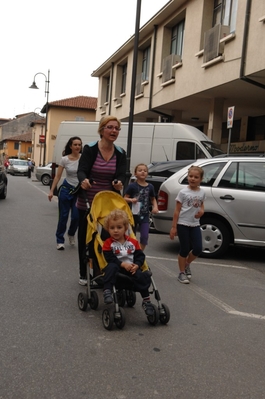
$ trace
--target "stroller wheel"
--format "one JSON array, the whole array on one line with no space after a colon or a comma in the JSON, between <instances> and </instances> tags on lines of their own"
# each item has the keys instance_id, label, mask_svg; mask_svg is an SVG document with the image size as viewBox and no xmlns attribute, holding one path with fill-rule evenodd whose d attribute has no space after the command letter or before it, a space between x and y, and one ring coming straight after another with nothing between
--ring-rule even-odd
<instances>
[{"instance_id":1,"label":"stroller wheel","mask_svg":"<svg viewBox=\"0 0 265 399\"><path fill-rule=\"evenodd\" d=\"M119 307L124 307L124 306L126 302L126 295L124 290L120 290L118 291L117 292L117 298Z\"/></svg>"},{"instance_id":2,"label":"stroller wheel","mask_svg":"<svg viewBox=\"0 0 265 399\"><path fill-rule=\"evenodd\" d=\"M136 294L135 292L130 290L126 290L126 298L127 304L129 307L133 307L135 305L136 301Z\"/></svg>"},{"instance_id":3,"label":"stroller wheel","mask_svg":"<svg viewBox=\"0 0 265 399\"><path fill-rule=\"evenodd\" d=\"M85 311L86 311L88 303L88 298L87 294L81 293L79 293L78 298L78 306L80 310Z\"/></svg>"},{"instance_id":4,"label":"stroller wheel","mask_svg":"<svg viewBox=\"0 0 265 399\"><path fill-rule=\"evenodd\" d=\"M154 312L152 316L147 316L148 321L150 324L155 326L158 322L159 318L159 313L158 309L156 305L152 304L154 311Z\"/></svg>"},{"instance_id":5,"label":"stroller wheel","mask_svg":"<svg viewBox=\"0 0 265 399\"><path fill-rule=\"evenodd\" d=\"M112 330L114 322L114 315L113 310L109 309L104 309L102 315L102 321L104 328L108 330Z\"/></svg>"},{"instance_id":6,"label":"stroller wheel","mask_svg":"<svg viewBox=\"0 0 265 399\"><path fill-rule=\"evenodd\" d=\"M95 291L91 291L91 297L89 301L89 302L91 309L96 310L98 307L99 301L97 293Z\"/></svg>"},{"instance_id":7,"label":"stroller wheel","mask_svg":"<svg viewBox=\"0 0 265 399\"><path fill-rule=\"evenodd\" d=\"M119 309L119 313L118 317L115 317L114 320L115 324L117 328L122 329L124 327L125 323L125 312L123 308L122 307Z\"/></svg>"},{"instance_id":8,"label":"stroller wheel","mask_svg":"<svg viewBox=\"0 0 265 399\"><path fill-rule=\"evenodd\" d=\"M161 307L163 308L160 311L159 319L162 324L167 324L170 319L170 311L167 305L162 303Z\"/></svg>"}]
</instances>

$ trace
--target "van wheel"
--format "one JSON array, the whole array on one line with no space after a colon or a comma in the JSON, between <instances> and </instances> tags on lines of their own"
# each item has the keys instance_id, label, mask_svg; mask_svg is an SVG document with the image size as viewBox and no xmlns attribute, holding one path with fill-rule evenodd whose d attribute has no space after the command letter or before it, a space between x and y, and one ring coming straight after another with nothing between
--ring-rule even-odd
<instances>
[{"instance_id":1,"label":"van wheel","mask_svg":"<svg viewBox=\"0 0 265 399\"><path fill-rule=\"evenodd\" d=\"M204 258L218 258L222 256L228 249L230 242L230 234L227 228L224 223L223 223L217 219L206 217L201 217L201 224L202 244L203 250L200 256Z\"/></svg>"},{"instance_id":2,"label":"van wheel","mask_svg":"<svg viewBox=\"0 0 265 399\"><path fill-rule=\"evenodd\" d=\"M50 184L51 177L49 175L45 174L41 177L41 180L42 184L46 186Z\"/></svg>"}]
</instances>

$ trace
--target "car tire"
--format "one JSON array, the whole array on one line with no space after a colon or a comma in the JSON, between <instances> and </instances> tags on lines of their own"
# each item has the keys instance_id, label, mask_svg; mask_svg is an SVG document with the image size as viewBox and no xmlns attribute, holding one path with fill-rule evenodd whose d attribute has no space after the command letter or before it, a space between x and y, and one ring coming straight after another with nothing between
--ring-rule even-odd
<instances>
[{"instance_id":1,"label":"car tire","mask_svg":"<svg viewBox=\"0 0 265 399\"><path fill-rule=\"evenodd\" d=\"M46 186L48 186L50 183L51 178L48 174L44 174L43 176L42 174L41 180L42 184Z\"/></svg>"},{"instance_id":2,"label":"car tire","mask_svg":"<svg viewBox=\"0 0 265 399\"><path fill-rule=\"evenodd\" d=\"M154 225L153 216L151 211L149 211L149 232L155 232L155 230L156 230Z\"/></svg>"},{"instance_id":3,"label":"car tire","mask_svg":"<svg viewBox=\"0 0 265 399\"><path fill-rule=\"evenodd\" d=\"M230 234L228 229L224 223L220 220L208 217L201 217L201 226L202 242L203 250L200 257L207 258L218 258L222 256L228 249L230 242Z\"/></svg>"}]
</instances>

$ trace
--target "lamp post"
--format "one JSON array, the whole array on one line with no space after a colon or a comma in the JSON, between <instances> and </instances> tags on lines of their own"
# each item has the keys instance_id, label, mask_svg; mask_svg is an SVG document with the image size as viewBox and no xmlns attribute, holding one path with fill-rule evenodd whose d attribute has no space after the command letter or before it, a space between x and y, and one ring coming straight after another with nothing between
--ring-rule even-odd
<instances>
[{"instance_id":1,"label":"lamp post","mask_svg":"<svg viewBox=\"0 0 265 399\"><path fill-rule=\"evenodd\" d=\"M46 113L45 124L44 141L43 145L44 149L43 154L43 165L45 165L46 157L46 144L48 121L48 110L49 92L50 74L50 70L48 70L48 72L47 77L44 73L40 72L36 73L34 76L33 82L31 86L28 88L35 89L39 89L36 84L35 80L36 76L40 74L44 76L45 78L45 94L46 98L45 113Z\"/></svg>"},{"instance_id":2,"label":"lamp post","mask_svg":"<svg viewBox=\"0 0 265 399\"><path fill-rule=\"evenodd\" d=\"M138 53L139 33L140 19L141 7L141 0L137 0L136 12L135 29L134 51L133 58L132 78L131 83L130 109L129 114L128 134L127 149L127 160L126 173L126 177L125 188L128 185L131 175L130 171L131 153L133 130L134 109L135 95L136 76L137 72L137 59Z\"/></svg>"}]
</instances>

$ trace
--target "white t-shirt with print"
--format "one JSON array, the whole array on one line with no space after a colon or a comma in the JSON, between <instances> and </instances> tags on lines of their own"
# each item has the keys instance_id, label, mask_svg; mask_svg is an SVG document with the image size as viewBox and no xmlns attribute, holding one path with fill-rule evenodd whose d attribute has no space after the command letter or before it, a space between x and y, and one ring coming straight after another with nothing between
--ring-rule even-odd
<instances>
[{"instance_id":1,"label":"white t-shirt with print","mask_svg":"<svg viewBox=\"0 0 265 399\"><path fill-rule=\"evenodd\" d=\"M194 227L200 225L200 220L195 218L195 216L199 211L206 197L205 192L201 188L198 190L192 190L188 187L181 189L176 198L176 201L179 201L182 205L178 221L178 224Z\"/></svg>"}]
</instances>

